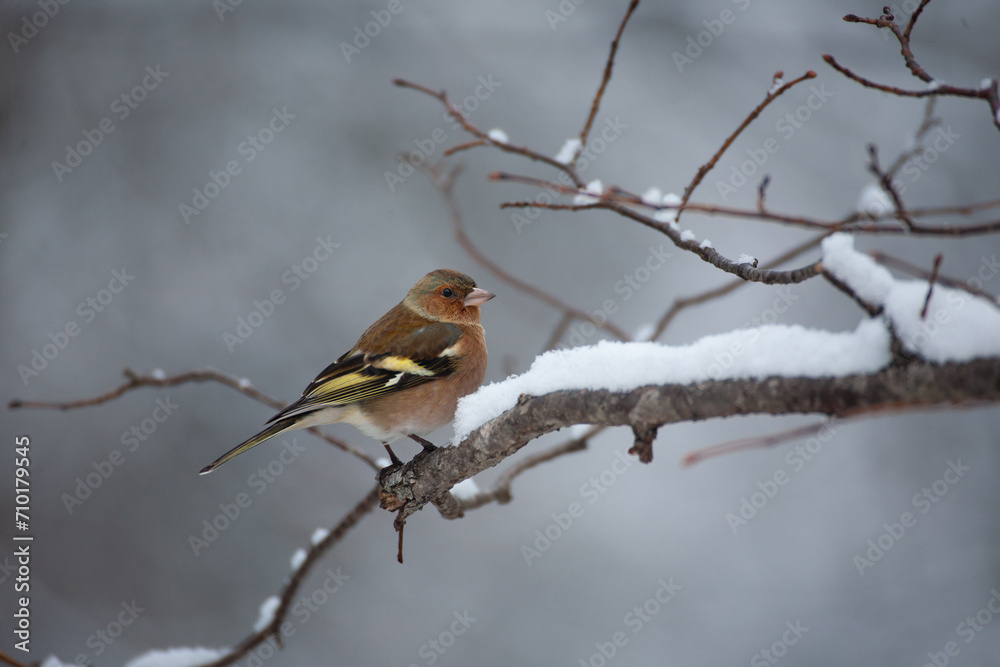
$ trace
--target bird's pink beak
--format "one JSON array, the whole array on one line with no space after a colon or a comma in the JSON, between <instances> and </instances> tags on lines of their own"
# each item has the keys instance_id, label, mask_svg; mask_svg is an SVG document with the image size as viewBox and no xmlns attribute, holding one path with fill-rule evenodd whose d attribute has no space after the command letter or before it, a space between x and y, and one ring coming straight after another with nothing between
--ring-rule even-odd
<instances>
[{"instance_id":1,"label":"bird's pink beak","mask_svg":"<svg viewBox=\"0 0 1000 667\"><path fill-rule=\"evenodd\" d=\"M475 288L464 298L464 304L466 307L473 306L480 306L496 296L494 294L479 288Z\"/></svg>"}]
</instances>

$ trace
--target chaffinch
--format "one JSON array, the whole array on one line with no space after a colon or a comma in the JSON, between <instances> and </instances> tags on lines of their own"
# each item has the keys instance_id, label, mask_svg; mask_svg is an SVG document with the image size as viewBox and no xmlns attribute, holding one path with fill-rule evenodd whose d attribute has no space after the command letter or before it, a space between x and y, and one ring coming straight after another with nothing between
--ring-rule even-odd
<instances>
[{"instance_id":1,"label":"chaffinch","mask_svg":"<svg viewBox=\"0 0 1000 667\"><path fill-rule=\"evenodd\" d=\"M366 330L354 347L330 365L311 382L299 399L266 422L271 425L201 470L204 475L238 455L285 431L338 422L350 423L366 435L382 441L394 462L398 461L388 444L407 436L431 450L435 447L421 437L453 421L458 399L478 389L487 369L487 353L479 306L496 296L478 287L472 278L454 270L440 269L427 274L408 293L405 298Z\"/></svg>"}]
</instances>

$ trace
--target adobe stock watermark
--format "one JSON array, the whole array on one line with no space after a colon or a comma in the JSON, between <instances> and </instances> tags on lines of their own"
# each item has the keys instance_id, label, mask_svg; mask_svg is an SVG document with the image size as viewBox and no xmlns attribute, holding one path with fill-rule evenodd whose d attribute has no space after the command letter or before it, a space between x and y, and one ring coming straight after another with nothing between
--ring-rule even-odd
<instances>
[{"instance_id":1,"label":"adobe stock watermark","mask_svg":"<svg viewBox=\"0 0 1000 667\"><path fill-rule=\"evenodd\" d=\"M190 204L182 202L178 205L179 213L186 224L190 224L193 218L199 216L228 186L234 177L242 173L244 168L266 150L279 134L283 132L296 117L284 105L280 111L277 107L272 107L272 117L256 132L249 135L237 145L235 152L242 160L235 158L228 160L220 171L209 170L208 179L203 186L192 188L193 195Z\"/></svg>"},{"instance_id":2,"label":"adobe stock watermark","mask_svg":"<svg viewBox=\"0 0 1000 667\"><path fill-rule=\"evenodd\" d=\"M224 22L227 14L234 12L242 4L243 0L213 0L212 7L215 11L221 23Z\"/></svg>"},{"instance_id":3,"label":"adobe stock watermark","mask_svg":"<svg viewBox=\"0 0 1000 667\"><path fill-rule=\"evenodd\" d=\"M149 93L157 89L170 73L161 70L159 63L155 66L146 66L145 74L137 84L114 99L110 104L111 116L103 117L92 129L82 128L83 139L73 145L66 145L63 161L53 160L51 166L58 182L62 183L66 175L72 173L117 127L115 123L125 121L147 97Z\"/></svg>"},{"instance_id":4,"label":"adobe stock watermark","mask_svg":"<svg viewBox=\"0 0 1000 667\"><path fill-rule=\"evenodd\" d=\"M236 326L233 332L223 332L222 339L229 352L233 353L237 346L247 341L274 313L278 306L286 302L287 294L280 288L273 288L264 300L253 300L253 307L247 316L239 316L236 321ZM289 286L288 293L295 293L332 255L334 251L342 245L332 241L330 234L326 238L317 237L316 244L310 253L282 273L281 283Z\"/></svg>"},{"instance_id":5,"label":"adobe stock watermark","mask_svg":"<svg viewBox=\"0 0 1000 667\"><path fill-rule=\"evenodd\" d=\"M905 193L909 187L913 185L962 137L949 126L946 128L938 126L928 138L923 139L913 155L903 163L892 182L893 188L900 194ZM875 203L864 212L873 216L877 216L894 211L891 202L886 202L880 206Z\"/></svg>"},{"instance_id":6,"label":"adobe stock watermark","mask_svg":"<svg viewBox=\"0 0 1000 667\"><path fill-rule=\"evenodd\" d=\"M327 569L325 573L327 575L321 583L308 595L301 595L290 608L290 614L301 626L308 622L313 615L319 612L321 608L327 604L332 596L339 591L345 582L351 577L343 573L338 565L335 571Z\"/></svg>"},{"instance_id":7,"label":"adobe stock watermark","mask_svg":"<svg viewBox=\"0 0 1000 667\"><path fill-rule=\"evenodd\" d=\"M619 296L605 299L598 309L585 311L590 321L577 322L568 328L567 345L573 347L585 344L611 316L617 313L623 305L632 299L651 279L654 274L662 268L673 254L664 243L657 247L649 246L647 256L645 260L615 283L612 290Z\"/></svg>"},{"instance_id":8,"label":"adobe stock watermark","mask_svg":"<svg viewBox=\"0 0 1000 667\"><path fill-rule=\"evenodd\" d=\"M861 577L884 557L886 553L899 543L909 530L916 526L920 516L928 514L939 501L973 469L962 464L960 458L953 460L949 460L940 478L912 496L911 503L914 509L918 510L917 514L907 511L903 512L896 521L882 523L883 531L877 538L867 540L867 550L854 556L852 561Z\"/></svg>"},{"instance_id":9,"label":"adobe stock watermark","mask_svg":"<svg viewBox=\"0 0 1000 667\"><path fill-rule=\"evenodd\" d=\"M657 580L658 587L647 600L635 606L624 615L622 625L631 631L631 636L623 628L613 632L607 641L599 641L594 643L596 651L585 658L579 658L578 667L606 667L628 644L631 638L638 634L683 590L683 586L674 582L673 577Z\"/></svg>"},{"instance_id":10,"label":"adobe stock watermark","mask_svg":"<svg viewBox=\"0 0 1000 667\"><path fill-rule=\"evenodd\" d=\"M675 50L672 55L674 63L679 73L683 73L685 67L693 64L723 33L727 26L734 23L738 15L732 9L724 8L716 18L702 20L702 25L706 28L693 36L688 34L686 41L686 45L683 52ZM751 5L751 0L730 0L740 11L744 11Z\"/></svg>"},{"instance_id":11,"label":"adobe stock watermark","mask_svg":"<svg viewBox=\"0 0 1000 667\"><path fill-rule=\"evenodd\" d=\"M310 593L299 596L290 607L285 621L280 624L277 635L273 635L248 652L246 661L239 663L247 667L260 667L274 656L286 640L290 638L330 601L333 597L351 577L341 572L341 567L337 566L335 570L326 569L324 578ZM266 613L263 607L261 611L262 617L253 628L257 633L268 625L270 620L264 616L273 614L280 602L276 596L265 602L268 607L273 599L274 604Z\"/></svg>"},{"instance_id":12,"label":"adobe stock watermark","mask_svg":"<svg viewBox=\"0 0 1000 667\"><path fill-rule=\"evenodd\" d=\"M456 643L457 639L465 634L477 620L467 609L461 612L456 611L452 613L453 619L446 629L420 646L417 653L419 657L423 659L423 663L429 667L437 663L440 658ZM408 667L419 667L418 663L411 662Z\"/></svg>"},{"instance_id":13,"label":"adobe stock watermark","mask_svg":"<svg viewBox=\"0 0 1000 667\"><path fill-rule=\"evenodd\" d=\"M586 3L588 0L560 0L555 10L548 9L544 12L544 16L549 25L550 29L554 32L560 24L565 22L574 14L578 7Z\"/></svg>"},{"instance_id":14,"label":"adobe stock watermark","mask_svg":"<svg viewBox=\"0 0 1000 667\"><path fill-rule=\"evenodd\" d=\"M990 595L983 607L974 613L968 615L955 627L955 633L967 645L973 641L996 619L1000 616L1000 591L995 587L990 590ZM961 654L961 644L954 640L948 640L940 651L927 652L928 660L923 667L946 667L953 658Z\"/></svg>"},{"instance_id":15,"label":"adobe stock watermark","mask_svg":"<svg viewBox=\"0 0 1000 667\"><path fill-rule=\"evenodd\" d=\"M32 39L58 14L62 6L68 4L70 0L37 0L36 4L40 10L28 15L22 16L20 28L17 32L10 31L6 34L10 45L15 54Z\"/></svg>"},{"instance_id":16,"label":"adobe stock watermark","mask_svg":"<svg viewBox=\"0 0 1000 667\"><path fill-rule=\"evenodd\" d=\"M384 177L390 192L395 192L396 188L401 185L416 172L417 168L428 161L441 145L448 141L449 135L444 127L436 127L425 139L414 139L415 149L408 151L405 160L400 160L395 171L384 170ZM497 89L504 84L492 74L477 77L477 84L471 93L459 101L453 101L453 105L468 119L479 107L481 103L489 99ZM455 131L461 131L461 125L448 113L444 111L443 120Z\"/></svg>"},{"instance_id":17,"label":"adobe stock watermark","mask_svg":"<svg viewBox=\"0 0 1000 667\"><path fill-rule=\"evenodd\" d=\"M780 492L789 482L794 475L802 471L822 450L823 446L829 443L840 429L837 420L827 420L818 433L800 444L796 444L785 456L784 460L788 468L778 468L770 478L757 481L756 486L758 490L740 498L739 505L735 512L727 512L724 519L734 535L756 517Z\"/></svg>"},{"instance_id":18,"label":"adobe stock watermark","mask_svg":"<svg viewBox=\"0 0 1000 667\"><path fill-rule=\"evenodd\" d=\"M139 617L146 609L138 606L134 598L130 602L122 601L120 605L122 609L113 620L103 627L98 629L87 638L85 642L87 647L93 652L89 654L85 653L77 654L74 660L75 665L85 666L92 664L91 656L100 657Z\"/></svg>"},{"instance_id":19,"label":"adobe stock watermark","mask_svg":"<svg viewBox=\"0 0 1000 667\"><path fill-rule=\"evenodd\" d=\"M997 255L993 254L989 260L985 255L981 257L981 263L977 270L975 275L966 280L966 284L975 289L982 289L984 285L995 277L1000 271L1000 263L997 259Z\"/></svg>"},{"instance_id":20,"label":"adobe stock watermark","mask_svg":"<svg viewBox=\"0 0 1000 667\"><path fill-rule=\"evenodd\" d=\"M747 159L732 165L728 178L716 180L716 187L721 199L724 203L741 188L747 184L782 147L782 142L773 135L765 139L759 147L745 149ZM826 88L825 83L811 85L805 102L791 111L787 112L775 122L774 130L784 142L791 140L798 131L803 128L835 93Z\"/></svg>"},{"instance_id":21,"label":"adobe stock watermark","mask_svg":"<svg viewBox=\"0 0 1000 667\"><path fill-rule=\"evenodd\" d=\"M786 621L781 637L766 648L762 649L752 657L750 661L751 667L767 667L778 663L788 652L789 648L796 645L810 629L803 625L800 619L793 621Z\"/></svg>"},{"instance_id":22,"label":"adobe stock watermark","mask_svg":"<svg viewBox=\"0 0 1000 667\"><path fill-rule=\"evenodd\" d=\"M107 309L119 294L134 280L135 276L128 273L127 268L123 266L121 270L113 269L106 288L102 288L92 295L88 296L77 305L75 312L80 319L71 319L55 331L47 334L48 341L39 348L33 348L30 353L30 358L27 362L19 364L17 368L19 376L25 386L47 368L68 347L72 340L80 334L83 326L92 322Z\"/></svg>"},{"instance_id":23,"label":"adobe stock watermark","mask_svg":"<svg viewBox=\"0 0 1000 667\"><path fill-rule=\"evenodd\" d=\"M770 306L763 309L760 314L749 319L738 331L743 340L733 340L728 348L713 354L713 359L706 369L706 375L711 379L717 379L724 376L727 371L735 364L737 360L752 349L760 337L760 326L774 323L794 306L800 295L794 293L794 285L779 285L774 288L775 297Z\"/></svg>"},{"instance_id":24,"label":"adobe stock watermark","mask_svg":"<svg viewBox=\"0 0 1000 667\"><path fill-rule=\"evenodd\" d=\"M218 505L219 512L213 516L203 520L200 525L200 532L191 532L186 540L196 558L235 523L253 503L253 497L247 491L241 491L234 496L232 502L223 502ZM255 491L256 496L263 494L285 471L288 466L296 461L305 450L304 446L299 445L296 438L282 440L278 455L249 475L246 481L246 486Z\"/></svg>"},{"instance_id":25,"label":"adobe stock watermark","mask_svg":"<svg viewBox=\"0 0 1000 667\"><path fill-rule=\"evenodd\" d=\"M591 506L603 497L625 472L631 468L635 460L618 450L610 464L596 476L591 478L580 487L579 494L586 504L574 501L569 504L565 512L551 513L552 522L543 528L535 531L533 542L520 545L520 552L529 568L533 562L551 549L552 545L562 537L586 512L587 506Z\"/></svg>"},{"instance_id":26,"label":"adobe stock watermark","mask_svg":"<svg viewBox=\"0 0 1000 667\"><path fill-rule=\"evenodd\" d=\"M577 151L576 174L581 175L629 128L629 124L622 122L618 114L612 118L605 118L602 124L595 127L585 146L581 148L579 140L570 140L555 159L567 165ZM518 234L522 233L524 227L529 226L541 215L542 208L533 206L523 209L513 209L510 218ZM556 188L546 188L539 191L533 200L536 204L549 205L559 200L564 195ZM559 171L555 180L564 187L571 188L575 185L564 171Z\"/></svg>"},{"instance_id":27,"label":"adobe stock watermark","mask_svg":"<svg viewBox=\"0 0 1000 667\"><path fill-rule=\"evenodd\" d=\"M110 451L106 459L91 462L92 471L81 477L75 479L76 484L72 494L65 492L60 497L69 515L82 506L114 473L125 462L127 454L134 453L155 434L161 424L165 422L181 406L172 402L169 394L166 399L156 398L150 415L123 432L120 438L123 450L115 449Z\"/></svg>"},{"instance_id":28,"label":"adobe stock watermark","mask_svg":"<svg viewBox=\"0 0 1000 667\"><path fill-rule=\"evenodd\" d=\"M390 25L394 18L400 14L406 8L402 0L388 0L384 9L370 10L371 19L362 25L354 25L352 42L340 41L339 47L348 64L366 48Z\"/></svg>"}]
</instances>

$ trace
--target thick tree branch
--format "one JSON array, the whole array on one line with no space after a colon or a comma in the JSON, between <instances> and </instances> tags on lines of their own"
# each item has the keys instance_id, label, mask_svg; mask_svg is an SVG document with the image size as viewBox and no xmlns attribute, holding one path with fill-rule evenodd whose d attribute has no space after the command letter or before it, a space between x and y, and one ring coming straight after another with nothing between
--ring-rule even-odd
<instances>
[{"instance_id":1,"label":"thick tree branch","mask_svg":"<svg viewBox=\"0 0 1000 667\"><path fill-rule=\"evenodd\" d=\"M476 429L460 445L418 454L416 458L401 467L384 469L378 474L383 505L399 512L397 521L404 520L459 482L501 462L541 435L579 423L607 426L625 426L647 431L672 423L748 414L822 414L839 417L908 410L946 404L1000 404L1000 359L990 358L940 365L917 361L888 367L876 373L833 378L773 377L762 379L708 381L700 384L648 386L621 393L604 390L567 390L540 396L523 396L514 408Z\"/></svg>"}]
</instances>

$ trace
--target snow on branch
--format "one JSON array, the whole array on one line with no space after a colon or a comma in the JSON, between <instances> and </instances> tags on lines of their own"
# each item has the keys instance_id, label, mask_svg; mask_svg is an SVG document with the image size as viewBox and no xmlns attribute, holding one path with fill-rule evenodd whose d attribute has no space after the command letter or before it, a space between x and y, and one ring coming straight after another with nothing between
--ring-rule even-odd
<instances>
[{"instance_id":1,"label":"snow on branch","mask_svg":"<svg viewBox=\"0 0 1000 667\"><path fill-rule=\"evenodd\" d=\"M567 389L536 396L522 395L514 407L472 431L459 445L418 454L416 458L399 468L387 468L379 473L382 507L398 513L397 526L429 502L435 502L455 484L502 461L539 436L579 423L610 426L630 426L637 440L631 451L644 460L652 459L651 441L660 427L672 423L746 414L823 414L841 417L959 403L979 404L1000 402L1000 357L958 363L934 364L917 360L901 366L890 365L876 373L861 373L832 377L773 377L721 380L687 384L646 385L625 392L602 389Z\"/></svg>"},{"instance_id":2,"label":"snow on branch","mask_svg":"<svg viewBox=\"0 0 1000 667\"><path fill-rule=\"evenodd\" d=\"M879 316L863 320L853 332L839 333L811 330L798 326L771 325L709 336L685 346L603 341L593 346L550 351L538 357L527 372L487 386L460 401L454 427L457 446L422 454L402 467L385 469L379 473L383 508L398 511L397 527L429 501L441 505L451 486L505 459L539 436L572 425L630 426L636 439L631 451L646 463L652 460L652 442L661 426L672 423L753 413L774 414L816 413L839 417L944 404L1000 402L1000 312L990 302L960 289L940 286L930 296L925 281L898 280L871 258L855 250L850 235L837 234L823 240L823 268L848 289L878 309ZM910 358L901 363L893 359L891 341L899 339ZM449 501L449 518L462 516Z\"/></svg>"},{"instance_id":3,"label":"snow on branch","mask_svg":"<svg viewBox=\"0 0 1000 667\"><path fill-rule=\"evenodd\" d=\"M903 345L905 352L928 361L941 363L1000 356L1000 312L993 302L961 289L940 286L929 292L926 280L895 280L887 269L878 265L870 256L857 252L853 246L853 238L844 234L838 234L823 240L823 265L825 270L867 302L879 308L895 336Z\"/></svg>"}]
</instances>

